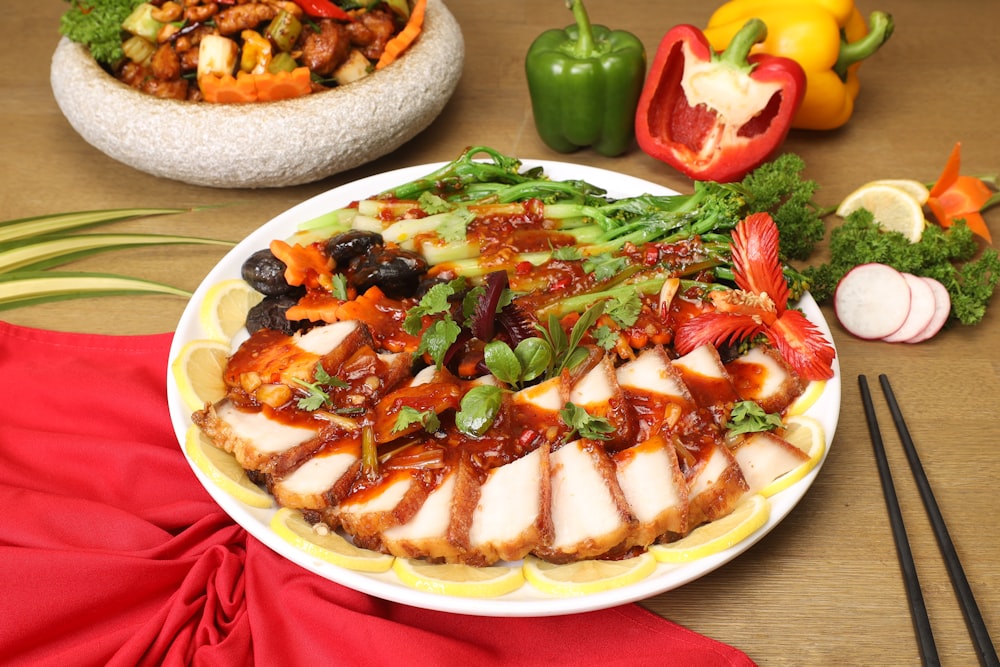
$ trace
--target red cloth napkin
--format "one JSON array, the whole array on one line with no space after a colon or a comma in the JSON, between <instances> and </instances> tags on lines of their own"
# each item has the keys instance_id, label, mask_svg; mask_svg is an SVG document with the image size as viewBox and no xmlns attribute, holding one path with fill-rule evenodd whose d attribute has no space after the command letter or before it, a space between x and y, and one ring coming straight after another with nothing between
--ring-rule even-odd
<instances>
[{"instance_id":1,"label":"red cloth napkin","mask_svg":"<svg viewBox=\"0 0 1000 667\"><path fill-rule=\"evenodd\" d=\"M109 336L58 333L0 323L0 406L0 574L0 663L40 665L390 665L404 661L421 665L686 665L754 665L744 653L658 617L635 605L570 616L534 618L494 618L459 616L386 602L327 581L277 555L230 520L195 479L175 439L166 408L165 373L171 335Z\"/></svg>"}]
</instances>

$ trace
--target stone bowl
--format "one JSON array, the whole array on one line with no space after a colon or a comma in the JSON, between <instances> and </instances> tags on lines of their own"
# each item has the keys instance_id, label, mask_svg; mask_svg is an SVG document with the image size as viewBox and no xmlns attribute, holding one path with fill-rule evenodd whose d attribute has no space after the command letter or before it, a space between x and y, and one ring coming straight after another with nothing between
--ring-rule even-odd
<instances>
[{"instance_id":1,"label":"stone bowl","mask_svg":"<svg viewBox=\"0 0 1000 667\"><path fill-rule=\"evenodd\" d=\"M459 25L441 0L429 0L420 37L396 62L354 83L295 99L255 104L217 104L159 99L128 87L101 68L83 45L62 38L53 54L50 79L56 102L73 128L89 143L113 159L149 174L197 185L224 188L259 188L289 186L312 182L361 165L388 154L427 128L446 106L461 76L464 58L464 41Z\"/></svg>"}]
</instances>

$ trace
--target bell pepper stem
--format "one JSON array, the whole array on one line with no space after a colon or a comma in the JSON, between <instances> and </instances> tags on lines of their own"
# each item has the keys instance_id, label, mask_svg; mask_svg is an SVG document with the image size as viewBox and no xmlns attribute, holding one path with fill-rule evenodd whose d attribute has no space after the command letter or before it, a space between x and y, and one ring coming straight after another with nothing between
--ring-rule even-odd
<instances>
[{"instance_id":1,"label":"bell pepper stem","mask_svg":"<svg viewBox=\"0 0 1000 667\"><path fill-rule=\"evenodd\" d=\"M869 16L869 33L862 38L854 42L842 42L838 58L833 69L842 80L846 80L848 71L851 66L874 54L890 37L894 29L894 22L890 14L876 10Z\"/></svg>"},{"instance_id":2,"label":"bell pepper stem","mask_svg":"<svg viewBox=\"0 0 1000 667\"><path fill-rule=\"evenodd\" d=\"M723 53L718 56L719 61L731 64L736 67L747 67L747 59L753 46L767 37L767 26L760 18L750 18L734 36Z\"/></svg>"},{"instance_id":3,"label":"bell pepper stem","mask_svg":"<svg viewBox=\"0 0 1000 667\"><path fill-rule=\"evenodd\" d=\"M567 0L567 7L571 9L578 29L579 36L574 50L578 57L586 57L594 51L595 46L592 27L588 14L583 4L582 0Z\"/></svg>"}]
</instances>

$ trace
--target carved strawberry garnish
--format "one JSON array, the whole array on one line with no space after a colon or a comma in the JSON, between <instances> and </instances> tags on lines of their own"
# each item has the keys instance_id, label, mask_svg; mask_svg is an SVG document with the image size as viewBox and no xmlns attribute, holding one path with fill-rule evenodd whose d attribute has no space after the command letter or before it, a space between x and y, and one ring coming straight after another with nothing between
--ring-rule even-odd
<instances>
[{"instance_id":1,"label":"carved strawberry garnish","mask_svg":"<svg viewBox=\"0 0 1000 667\"><path fill-rule=\"evenodd\" d=\"M735 228L731 245L734 275L738 289L714 291L710 296L715 310L695 317L680 326L674 340L676 351L682 355L704 344L720 345L742 341L763 334L802 378L812 380L828 379L833 376L832 366L835 350L820 330L799 311L787 309L789 291L778 256L778 228L768 213L755 213L742 220Z\"/></svg>"}]
</instances>

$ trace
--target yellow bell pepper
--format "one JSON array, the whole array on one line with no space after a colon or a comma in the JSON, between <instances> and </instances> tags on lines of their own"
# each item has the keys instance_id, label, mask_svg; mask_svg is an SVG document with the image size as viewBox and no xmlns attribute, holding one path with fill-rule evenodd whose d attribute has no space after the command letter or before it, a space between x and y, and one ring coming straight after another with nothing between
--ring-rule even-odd
<instances>
[{"instance_id":1,"label":"yellow bell pepper","mask_svg":"<svg viewBox=\"0 0 1000 667\"><path fill-rule=\"evenodd\" d=\"M894 25L891 16L883 12L872 12L867 25L852 0L732 0L717 9L710 18L704 33L715 51L724 51L733 37L749 18L760 18L767 26L767 37L750 51L786 57L796 60L806 72L807 82L805 97L792 122L792 127L801 129L830 130L844 125L851 117L860 87L857 71L862 61L876 52L891 35Z\"/></svg>"}]
</instances>

